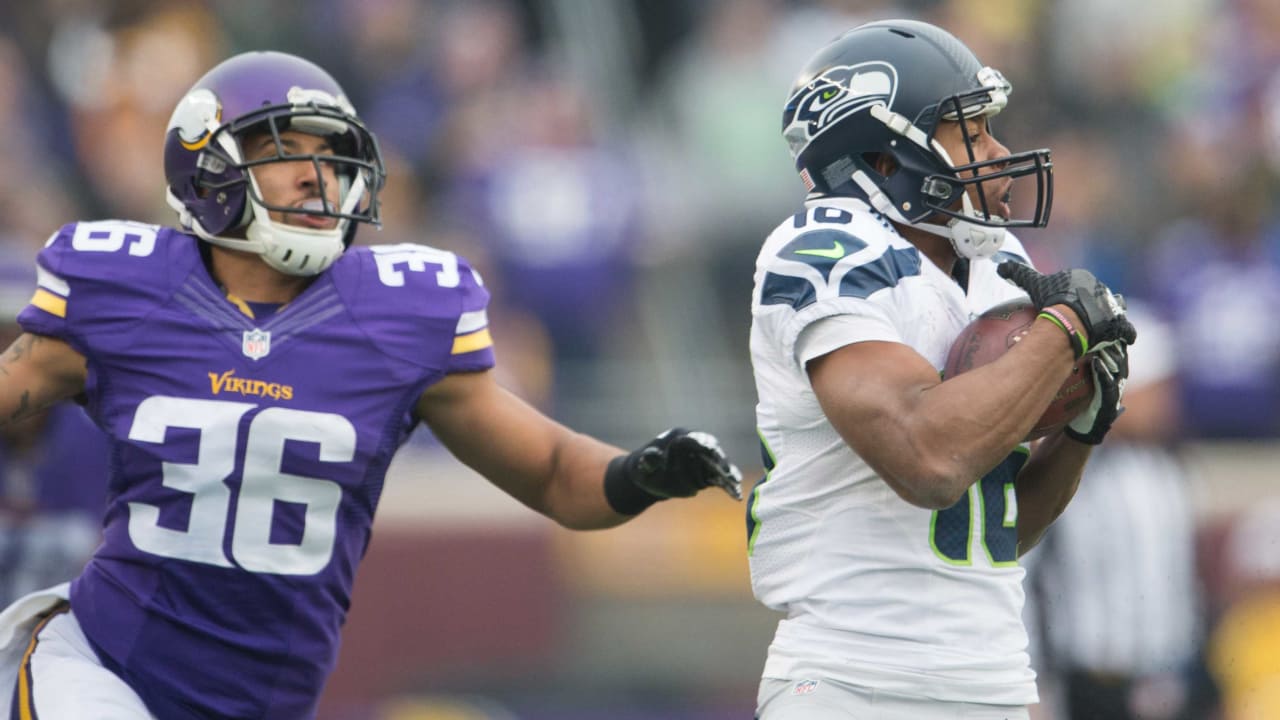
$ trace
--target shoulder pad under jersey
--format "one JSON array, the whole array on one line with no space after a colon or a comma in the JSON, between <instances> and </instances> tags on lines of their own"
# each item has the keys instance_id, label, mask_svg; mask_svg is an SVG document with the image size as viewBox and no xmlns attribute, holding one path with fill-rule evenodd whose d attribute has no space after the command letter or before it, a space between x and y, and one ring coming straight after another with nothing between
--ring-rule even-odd
<instances>
[{"instance_id":1,"label":"shoulder pad under jersey","mask_svg":"<svg viewBox=\"0 0 1280 720\"><path fill-rule=\"evenodd\" d=\"M420 365L442 368L447 372L483 370L493 366L494 358L487 314L489 295L479 275L463 257L451 252L423 245L406 244L355 246L349 249L330 270L341 294L346 298L352 313L364 333L375 340L379 348L392 357Z\"/></svg>"},{"instance_id":2,"label":"shoulder pad under jersey","mask_svg":"<svg viewBox=\"0 0 1280 720\"><path fill-rule=\"evenodd\" d=\"M878 291L894 287L904 278L921 274L921 259L918 251L899 236L881 216L871 211L837 205L813 204L784 222L767 239L758 263L758 302L761 306L788 305L798 311L820 300L841 297L867 298Z\"/></svg>"},{"instance_id":3,"label":"shoulder pad under jersey","mask_svg":"<svg viewBox=\"0 0 1280 720\"><path fill-rule=\"evenodd\" d=\"M118 332L142 320L173 295L176 278L187 275L194 264L200 262L197 240L173 228L120 220L69 223L51 236L37 258L36 289L28 306L21 311L18 320L25 330L70 340L99 333Z\"/></svg>"}]
</instances>

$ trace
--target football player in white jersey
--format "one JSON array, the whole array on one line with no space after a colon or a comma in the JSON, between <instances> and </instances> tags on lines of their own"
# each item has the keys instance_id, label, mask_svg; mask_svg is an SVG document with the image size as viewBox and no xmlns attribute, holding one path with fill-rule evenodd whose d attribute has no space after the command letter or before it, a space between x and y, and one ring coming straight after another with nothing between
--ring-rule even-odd
<instances>
[{"instance_id":1,"label":"football player in white jersey","mask_svg":"<svg viewBox=\"0 0 1280 720\"><path fill-rule=\"evenodd\" d=\"M801 72L784 110L783 131L809 195L803 208L769 235L757 260L750 345L758 394L757 419L768 473L753 491L749 511L749 548L754 594L768 606L784 613L766 659L757 710L760 720L1024 718L1037 698L1021 618L1023 573L1017 562L1070 500L1088 456L1118 414L1127 348L1136 335L1119 299L1087 270L1038 274L1008 228L1044 226L1052 204L1051 162L1047 149L1013 154L991 134L990 119L1005 107L1012 86L952 35L925 22L885 21L856 27L819 51ZM1042 311L1026 336L999 360L944 382L939 374L952 341L973 318L1003 301L1026 297ZM1078 359L1089 353L1096 389L1091 405L1066 427L1031 446L1024 440ZM1033 216L1013 218L1009 194L1015 181L1035 189Z\"/></svg>"}]
</instances>

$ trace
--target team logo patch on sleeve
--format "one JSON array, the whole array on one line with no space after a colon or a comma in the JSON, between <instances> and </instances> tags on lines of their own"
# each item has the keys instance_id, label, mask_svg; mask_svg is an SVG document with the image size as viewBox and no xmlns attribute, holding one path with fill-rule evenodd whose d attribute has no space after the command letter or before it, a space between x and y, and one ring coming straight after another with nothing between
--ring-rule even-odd
<instances>
[{"instance_id":1,"label":"team logo patch on sleeve","mask_svg":"<svg viewBox=\"0 0 1280 720\"><path fill-rule=\"evenodd\" d=\"M269 354L271 346L271 333L257 328L243 332L242 353L250 359L257 360Z\"/></svg>"}]
</instances>

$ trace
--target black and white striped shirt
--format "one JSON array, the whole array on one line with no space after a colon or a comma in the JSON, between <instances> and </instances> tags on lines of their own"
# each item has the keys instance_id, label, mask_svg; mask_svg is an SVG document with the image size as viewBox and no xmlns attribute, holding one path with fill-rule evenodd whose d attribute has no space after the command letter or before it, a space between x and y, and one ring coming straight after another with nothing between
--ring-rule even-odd
<instances>
[{"instance_id":1,"label":"black and white striped shirt","mask_svg":"<svg viewBox=\"0 0 1280 720\"><path fill-rule=\"evenodd\" d=\"M1077 495L1037 548L1029 554L1029 587L1035 600L1042 646L1037 654L1061 670L1073 669L1127 675L1139 675L1174 670L1192 658L1198 646L1200 631L1199 586L1195 569L1193 513L1185 471L1174 455L1160 447L1105 443L1096 450L1087 467Z\"/></svg>"}]
</instances>

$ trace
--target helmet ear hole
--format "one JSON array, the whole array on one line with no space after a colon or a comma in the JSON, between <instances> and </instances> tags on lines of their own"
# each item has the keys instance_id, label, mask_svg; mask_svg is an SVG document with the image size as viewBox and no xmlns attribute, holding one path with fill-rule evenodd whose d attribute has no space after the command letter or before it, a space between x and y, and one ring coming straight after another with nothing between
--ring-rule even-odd
<instances>
[{"instance_id":1,"label":"helmet ear hole","mask_svg":"<svg viewBox=\"0 0 1280 720\"><path fill-rule=\"evenodd\" d=\"M895 158L889 153L865 153L862 157L865 164L873 169L883 178L891 177L898 169L899 165Z\"/></svg>"}]
</instances>

